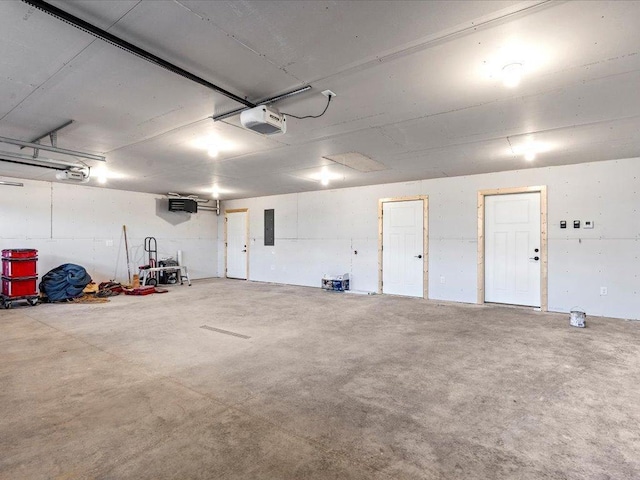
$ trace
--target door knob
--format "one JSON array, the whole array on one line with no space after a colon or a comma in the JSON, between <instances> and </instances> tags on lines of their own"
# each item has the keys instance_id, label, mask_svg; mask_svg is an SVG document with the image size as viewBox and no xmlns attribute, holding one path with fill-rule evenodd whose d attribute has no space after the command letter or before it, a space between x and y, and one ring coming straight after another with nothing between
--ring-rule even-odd
<instances>
[{"instance_id":1,"label":"door knob","mask_svg":"<svg viewBox=\"0 0 640 480\"><path fill-rule=\"evenodd\" d=\"M533 257L528 258L536 261L540 260L539 259L539 257L537 256Z\"/></svg>"},{"instance_id":2,"label":"door knob","mask_svg":"<svg viewBox=\"0 0 640 480\"><path fill-rule=\"evenodd\" d=\"M422 255L420 254L414 257L417 258L421 259L422 257Z\"/></svg>"}]
</instances>

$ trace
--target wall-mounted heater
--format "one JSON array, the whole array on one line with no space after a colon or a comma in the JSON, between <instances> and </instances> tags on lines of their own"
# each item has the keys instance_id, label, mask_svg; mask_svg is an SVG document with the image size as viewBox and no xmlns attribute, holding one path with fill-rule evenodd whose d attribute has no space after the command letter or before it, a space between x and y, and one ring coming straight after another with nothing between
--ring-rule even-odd
<instances>
[{"instance_id":1,"label":"wall-mounted heater","mask_svg":"<svg viewBox=\"0 0 640 480\"><path fill-rule=\"evenodd\" d=\"M197 213L198 209L198 204L196 200L189 198L169 198L169 211L174 212L180 212Z\"/></svg>"}]
</instances>

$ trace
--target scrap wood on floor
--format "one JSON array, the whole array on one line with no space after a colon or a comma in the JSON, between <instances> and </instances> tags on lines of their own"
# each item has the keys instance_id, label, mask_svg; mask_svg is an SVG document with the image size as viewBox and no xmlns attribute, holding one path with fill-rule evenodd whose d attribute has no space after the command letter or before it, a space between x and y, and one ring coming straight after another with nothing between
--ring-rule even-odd
<instances>
[{"instance_id":1,"label":"scrap wood on floor","mask_svg":"<svg viewBox=\"0 0 640 480\"><path fill-rule=\"evenodd\" d=\"M111 301L108 298L100 297L94 294L88 293L83 293L82 296L74 298L69 300L70 303L106 303Z\"/></svg>"}]
</instances>

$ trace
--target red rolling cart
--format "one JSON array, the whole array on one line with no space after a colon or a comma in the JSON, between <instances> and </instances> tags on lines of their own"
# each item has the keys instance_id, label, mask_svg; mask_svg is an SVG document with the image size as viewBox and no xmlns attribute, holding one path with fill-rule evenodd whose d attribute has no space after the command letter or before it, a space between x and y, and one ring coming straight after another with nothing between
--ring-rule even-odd
<instances>
[{"instance_id":1,"label":"red rolling cart","mask_svg":"<svg viewBox=\"0 0 640 480\"><path fill-rule=\"evenodd\" d=\"M7 249L2 251L2 267L0 300L4 308L11 308L14 301L27 301L30 305L34 306L38 303L39 297L37 289L37 282L38 278L37 269L37 250L31 249Z\"/></svg>"}]
</instances>

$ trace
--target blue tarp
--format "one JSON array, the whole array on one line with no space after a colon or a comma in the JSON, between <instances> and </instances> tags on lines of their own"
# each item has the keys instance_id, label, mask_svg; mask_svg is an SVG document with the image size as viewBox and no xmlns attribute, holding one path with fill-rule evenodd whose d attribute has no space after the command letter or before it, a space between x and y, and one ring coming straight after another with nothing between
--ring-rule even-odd
<instances>
[{"instance_id":1,"label":"blue tarp","mask_svg":"<svg viewBox=\"0 0 640 480\"><path fill-rule=\"evenodd\" d=\"M39 287L41 292L45 294L50 302L65 300L81 296L84 289L92 280L83 267L71 263L58 266L44 275Z\"/></svg>"}]
</instances>

